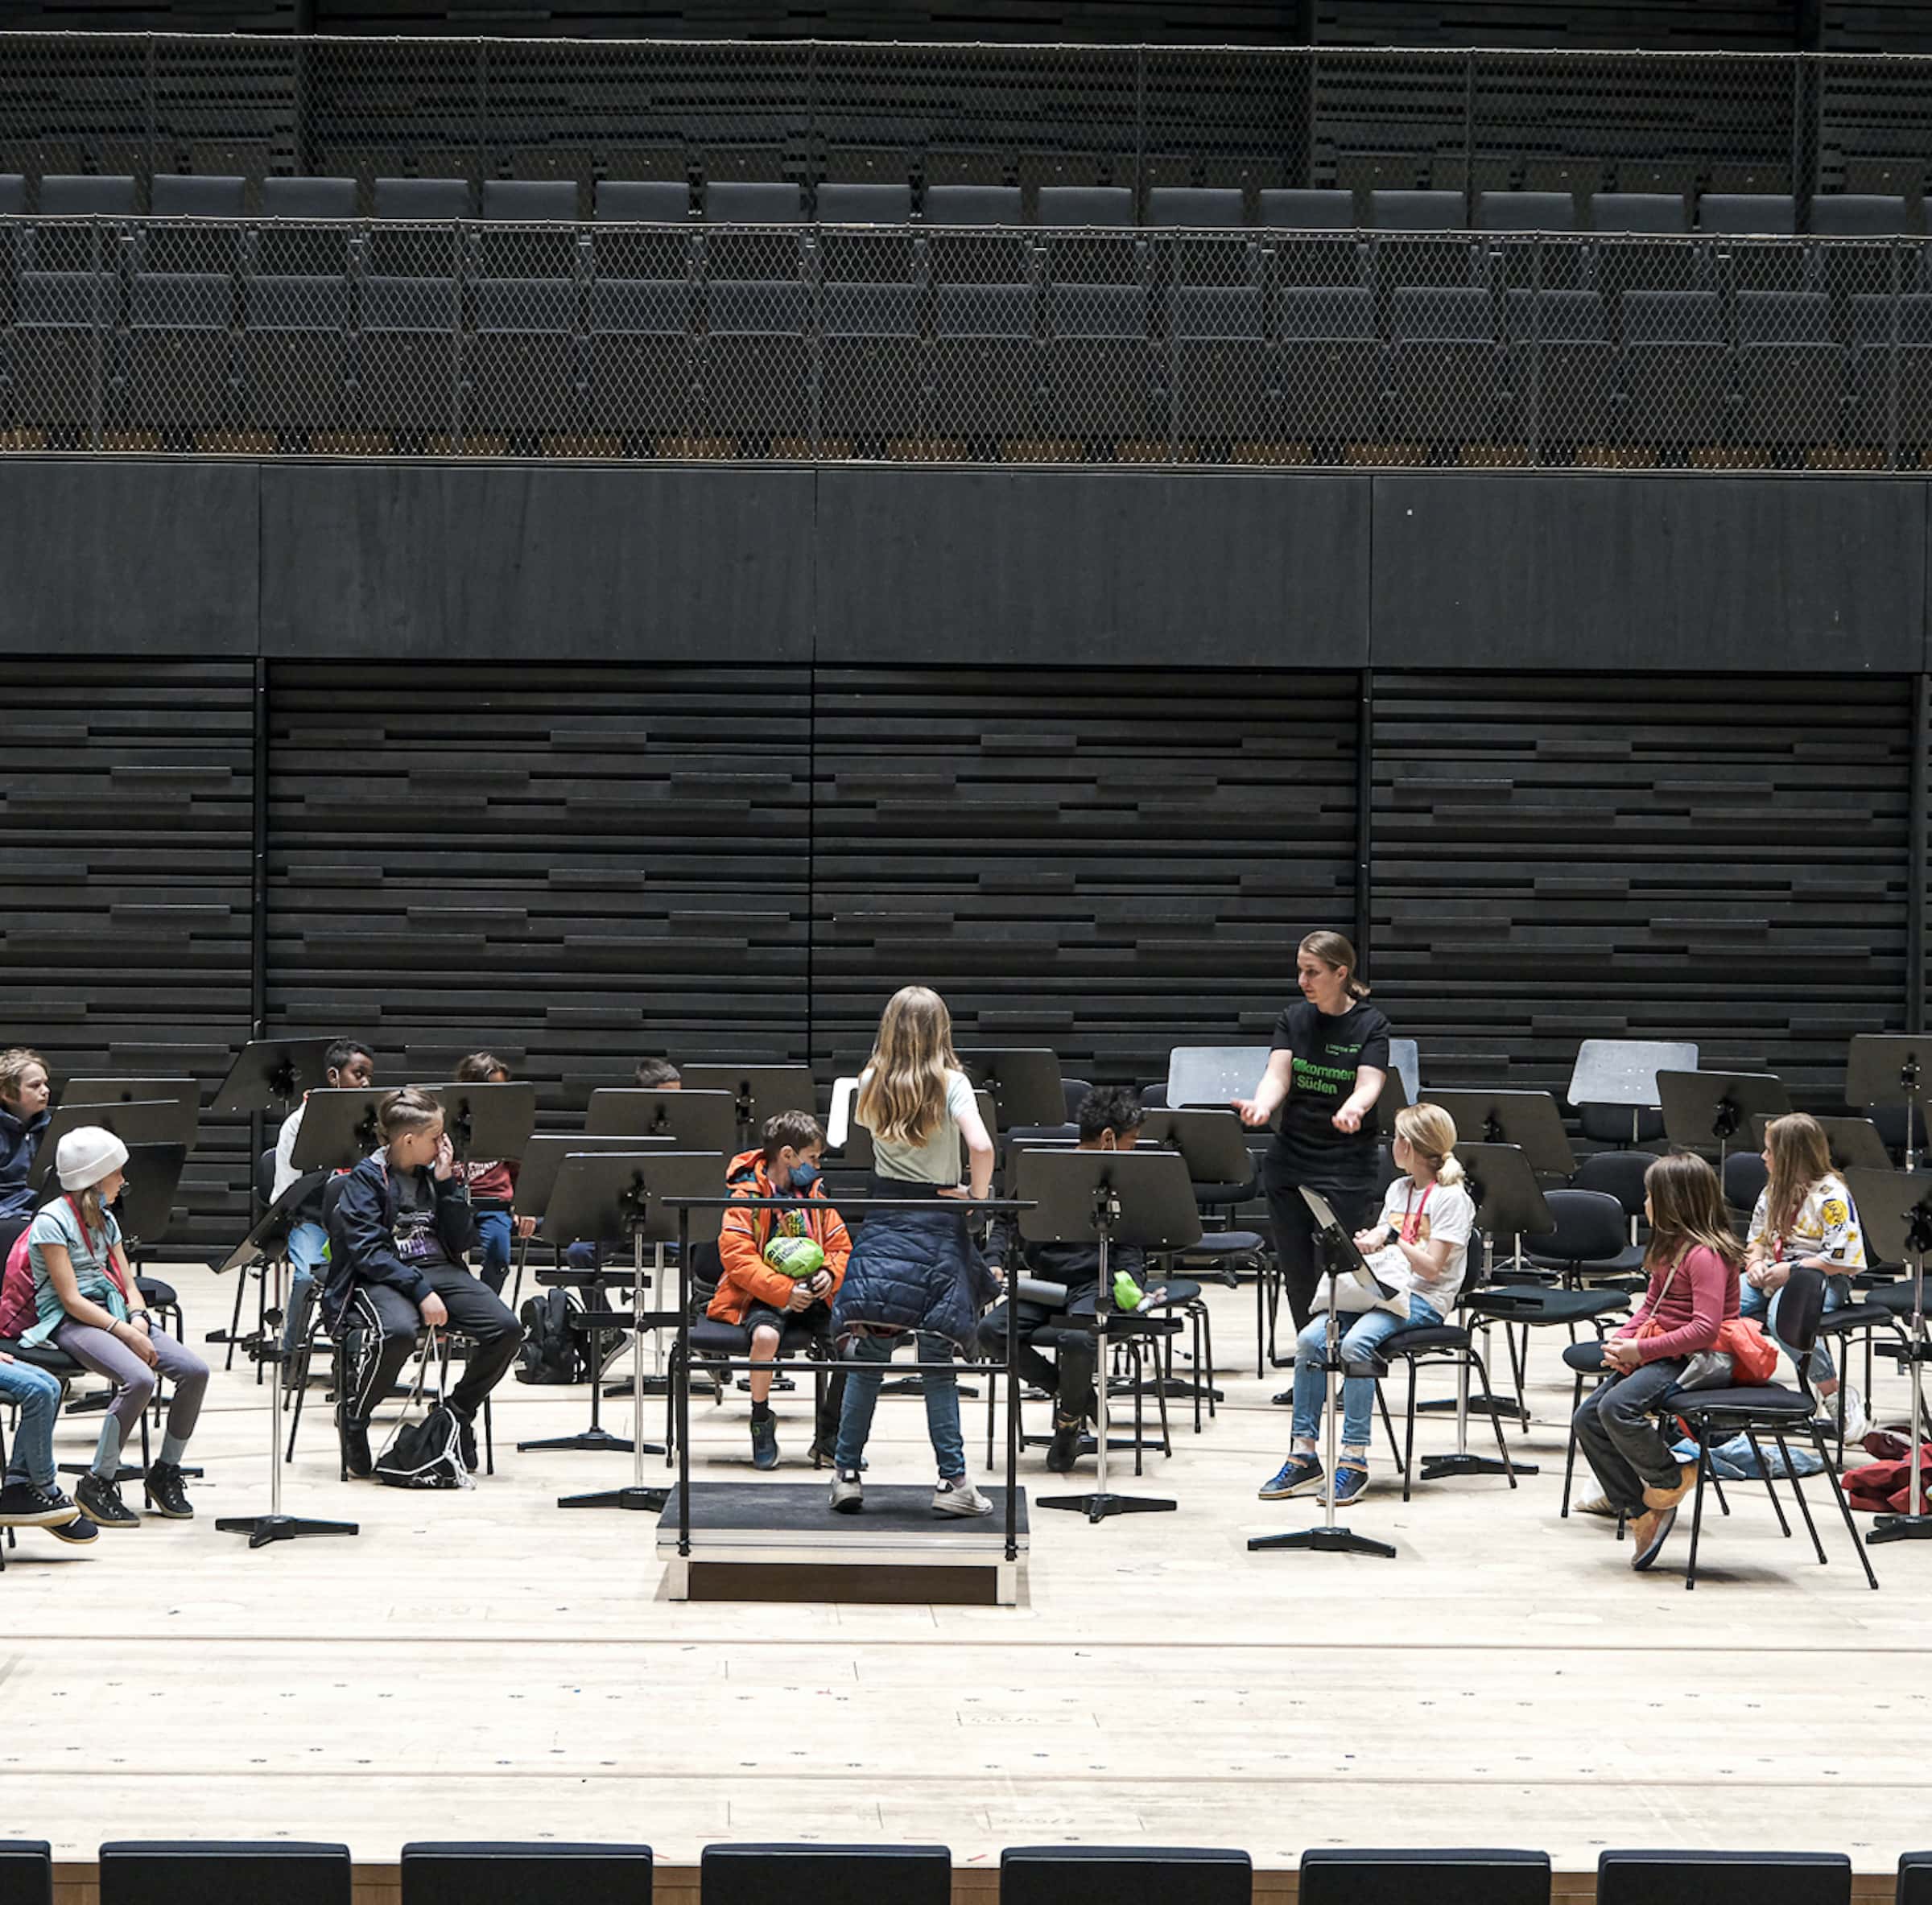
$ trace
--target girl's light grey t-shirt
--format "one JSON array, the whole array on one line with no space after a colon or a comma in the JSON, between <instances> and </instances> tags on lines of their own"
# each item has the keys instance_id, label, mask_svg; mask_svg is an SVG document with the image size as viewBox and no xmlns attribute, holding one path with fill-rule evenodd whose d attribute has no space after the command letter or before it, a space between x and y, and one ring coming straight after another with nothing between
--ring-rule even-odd
<instances>
[{"instance_id":1,"label":"girl's light grey t-shirt","mask_svg":"<svg viewBox=\"0 0 1932 1905\"><path fill-rule=\"evenodd\" d=\"M964 1110L974 1105L972 1085L962 1071L949 1069L946 1074L945 1116L917 1144L890 1141L873 1133L874 1169L877 1175L898 1181L953 1186L960 1183L962 1170L962 1151L959 1121ZM861 1075L861 1092L873 1074L869 1068Z\"/></svg>"}]
</instances>

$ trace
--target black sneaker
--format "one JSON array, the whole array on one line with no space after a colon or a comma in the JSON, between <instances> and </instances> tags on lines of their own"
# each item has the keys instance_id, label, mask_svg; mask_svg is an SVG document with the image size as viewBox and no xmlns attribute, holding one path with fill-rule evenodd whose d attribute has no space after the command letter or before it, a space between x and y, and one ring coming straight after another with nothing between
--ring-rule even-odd
<instances>
[{"instance_id":1,"label":"black sneaker","mask_svg":"<svg viewBox=\"0 0 1932 1905\"><path fill-rule=\"evenodd\" d=\"M1054 1433L1046 1458L1046 1466L1051 1472L1065 1474L1072 1470L1079 1457L1084 1424L1078 1419L1070 1422L1059 1419L1056 1415Z\"/></svg>"},{"instance_id":2,"label":"black sneaker","mask_svg":"<svg viewBox=\"0 0 1932 1905\"><path fill-rule=\"evenodd\" d=\"M754 1415L751 1420L750 1429L753 1467L760 1470L771 1470L778 1466L779 1456L774 1418L768 1412L762 1416Z\"/></svg>"},{"instance_id":3,"label":"black sneaker","mask_svg":"<svg viewBox=\"0 0 1932 1905\"><path fill-rule=\"evenodd\" d=\"M374 1462L365 1425L349 1422L342 1427L341 1437L346 1467L352 1478L368 1478L374 1475Z\"/></svg>"},{"instance_id":4,"label":"black sneaker","mask_svg":"<svg viewBox=\"0 0 1932 1905\"><path fill-rule=\"evenodd\" d=\"M159 1517L180 1520L192 1519L195 1512L184 1491L182 1473L178 1465L157 1461L149 1466L143 1485L147 1506Z\"/></svg>"},{"instance_id":5,"label":"black sneaker","mask_svg":"<svg viewBox=\"0 0 1932 1905\"><path fill-rule=\"evenodd\" d=\"M101 1528L130 1528L140 1526L139 1517L125 1506L116 1484L89 1470L78 1482L74 1497L83 1515Z\"/></svg>"},{"instance_id":6,"label":"black sneaker","mask_svg":"<svg viewBox=\"0 0 1932 1905\"><path fill-rule=\"evenodd\" d=\"M452 1406L452 1410L458 1425L460 1454L466 1471L473 1474L479 1471L480 1464L473 1417L466 1415Z\"/></svg>"},{"instance_id":7,"label":"black sneaker","mask_svg":"<svg viewBox=\"0 0 1932 1905\"><path fill-rule=\"evenodd\" d=\"M67 1523L47 1526L47 1532L63 1544L85 1546L97 1540L100 1529L85 1515L76 1511L75 1518Z\"/></svg>"},{"instance_id":8,"label":"black sneaker","mask_svg":"<svg viewBox=\"0 0 1932 1905\"><path fill-rule=\"evenodd\" d=\"M59 1528L77 1519L80 1511L57 1487L47 1490L25 1480L8 1482L0 1489L0 1528L13 1527Z\"/></svg>"}]
</instances>

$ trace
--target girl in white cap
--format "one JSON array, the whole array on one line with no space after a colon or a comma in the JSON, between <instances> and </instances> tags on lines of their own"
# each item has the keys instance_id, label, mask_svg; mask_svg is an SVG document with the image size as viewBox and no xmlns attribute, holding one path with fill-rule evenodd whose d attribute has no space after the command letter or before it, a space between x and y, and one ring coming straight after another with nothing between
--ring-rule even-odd
<instances>
[{"instance_id":1,"label":"girl in white cap","mask_svg":"<svg viewBox=\"0 0 1932 1905\"><path fill-rule=\"evenodd\" d=\"M150 1508L167 1519L191 1519L193 1511L183 1491L180 1463L197 1419L209 1374L207 1364L160 1330L144 1306L122 1246L118 1226L108 1208L122 1190L129 1152L118 1136L102 1128L83 1127L60 1139L55 1160L63 1195L39 1211L27 1234L37 1320L20 1341L30 1346L50 1342L85 1367L115 1383L116 1392L102 1427L93 1465L76 1490L75 1499L85 1516L105 1528L138 1525L138 1519L121 1500L116 1481L124 1441L153 1396L158 1370L175 1385L159 1459L148 1466L143 1485Z\"/></svg>"}]
</instances>

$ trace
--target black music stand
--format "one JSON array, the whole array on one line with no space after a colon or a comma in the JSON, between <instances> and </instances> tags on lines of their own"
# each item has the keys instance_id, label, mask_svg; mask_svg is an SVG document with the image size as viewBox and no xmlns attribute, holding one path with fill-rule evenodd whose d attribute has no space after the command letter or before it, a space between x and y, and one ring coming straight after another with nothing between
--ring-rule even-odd
<instances>
[{"instance_id":1,"label":"black music stand","mask_svg":"<svg viewBox=\"0 0 1932 1905\"><path fill-rule=\"evenodd\" d=\"M250 1550L279 1542L312 1536L359 1535L359 1524L297 1517L285 1512L283 1500L283 1462L278 1425L286 1383L285 1371L294 1358L275 1339L265 1337L257 1347L258 1360L272 1364L277 1370L277 1380L268 1387L269 1457L270 1505L266 1515L219 1518L216 1521L217 1532L246 1533ZM279 1210L295 1199L297 1186L275 1206Z\"/></svg>"},{"instance_id":2,"label":"black music stand","mask_svg":"<svg viewBox=\"0 0 1932 1905\"><path fill-rule=\"evenodd\" d=\"M386 1090L326 1088L311 1090L305 1101L301 1124L289 1161L298 1173L350 1169L378 1148L381 1141L378 1116L381 1100L388 1095Z\"/></svg>"},{"instance_id":3,"label":"black music stand","mask_svg":"<svg viewBox=\"0 0 1932 1905\"><path fill-rule=\"evenodd\" d=\"M1326 1349L1323 1367L1327 1388L1325 1431L1329 1513L1333 1515L1340 1405L1337 1379L1347 1376L1348 1366L1341 1354L1342 1332L1339 1322L1339 1289L1345 1276L1379 1299L1393 1298L1400 1293L1380 1280L1321 1194L1303 1188L1299 1192L1315 1220L1315 1239L1328 1280ZM1249 1539L1249 1552L1282 1550L1356 1553L1394 1559L1397 1551L1392 1544L1357 1535L1332 1519L1308 1529Z\"/></svg>"},{"instance_id":4,"label":"black music stand","mask_svg":"<svg viewBox=\"0 0 1932 1905\"><path fill-rule=\"evenodd\" d=\"M1883 1138L1873 1120L1864 1117L1819 1115L1814 1119L1826 1136L1832 1168L1841 1173L1856 1169L1895 1173L1895 1168ZM1761 1149L1767 1126L1773 1121L1771 1116L1760 1114L1752 1119L1752 1136Z\"/></svg>"},{"instance_id":5,"label":"black music stand","mask_svg":"<svg viewBox=\"0 0 1932 1905\"><path fill-rule=\"evenodd\" d=\"M584 1129L587 1135L670 1140L678 1149L712 1151L729 1157L736 1148L740 1128L735 1095L724 1091L689 1089L598 1088L591 1093L587 1106Z\"/></svg>"},{"instance_id":6,"label":"black music stand","mask_svg":"<svg viewBox=\"0 0 1932 1905\"><path fill-rule=\"evenodd\" d=\"M613 1242L628 1237L632 1253L632 1326L636 1332L680 1323L679 1310L647 1312L644 1308L645 1243L653 1243L661 1280L664 1245L679 1237L683 1213L664 1199L704 1196L721 1182L725 1159L720 1152L634 1152L630 1154L574 1155L564 1161L545 1221L547 1229L555 1212L560 1231ZM669 1488L646 1486L643 1478L643 1455L667 1451L642 1439L644 1388L642 1353L633 1348L633 1482L617 1489L558 1499L559 1507L662 1511L669 1498Z\"/></svg>"},{"instance_id":7,"label":"black music stand","mask_svg":"<svg viewBox=\"0 0 1932 1905\"><path fill-rule=\"evenodd\" d=\"M1853 1036L1848 1048L1845 1099L1854 1106L1902 1106L1905 1112L1905 1168L1909 1172L1917 1169L1920 1147L1915 1140L1932 1128L1932 1037L1923 1035L1864 1034Z\"/></svg>"},{"instance_id":8,"label":"black music stand","mask_svg":"<svg viewBox=\"0 0 1932 1905\"><path fill-rule=\"evenodd\" d=\"M39 1142L29 1180L38 1190L55 1172L59 1140L73 1130L89 1127L108 1128L131 1149L137 1146L178 1146L185 1152L192 1148L199 1121L196 1109L175 1099L122 1103L63 1105L52 1113Z\"/></svg>"},{"instance_id":9,"label":"black music stand","mask_svg":"<svg viewBox=\"0 0 1932 1905\"><path fill-rule=\"evenodd\" d=\"M797 1111L817 1117L817 1089L811 1068L804 1066L696 1064L680 1067L680 1083L685 1090L723 1091L733 1095L741 1143L755 1137L765 1120L782 1111Z\"/></svg>"},{"instance_id":10,"label":"black music stand","mask_svg":"<svg viewBox=\"0 0 1932 1905\"><path fill-rule=\"evenodd\" d=\"M1082 1511L1092 1524L1115 1514L1173 1511L1178 1504L1171 1499L1125 1496L1108 1489L1109 1422L1107 1327L1108 1317L1120 1314L1113 1298L1110 1250L1116 1243L1158 1251L1185 1248L1199 1241L1202 1229L1185 1161L1176 1153L1028 1149L1019 1157L1016 1198L1034 1200L1034 1207L1020 1213L1018 1231L1023 1242L1035 1243L1095 1243L1099 1249L1096 1310L1096 1482L1094 1491L1084 1495L1040 1498L1038 1507Z\"/></svg>"},{"instance_id":11,"label":"black music stand","mask_svg":"<svg viewBox=\"0 0 1932 1905\"><path fill-rule=\"evenodd\" d=\"M1927 1251L1932 1251L1932 1174L1856 1168L1847 1173L1847 1182L1867 1235L1875 1240L1887 1258L1911 1263L1913 1302L1905 1342L1875 1345L1877 1352L1896 1359L1911 1379L1910 1488L1906 1513L1879 1515L1866 1536L1868 1545L1908 1540L1932 1539L1932 1514L1928 1514L1919 1456L1925 1418L1922 1371L1932 1359L1932 1341L1928 1341L1925 1304L1925 1266Z\"/></svg>"},{"instance_id":12,"label":"black music stand","mask_svg":"<svg viewBox=\"0 0 1932 1905\"><path fill-rule=\"evenodd\" d=\"M1655 1076L1668 1139L1674 1146L1703 1155L1715 1148L1720 1176L1728 1152L1749 1143L1752 1117L1782 1115L1792 1109L1785 1085L1775 1074L1660 1070Z\"/></svg>"},{"instance_id":13,"label":"black music stand","mask_svg":"<svg viewBox=\"0 0 1932 1905\"><path fill-rule=\"evenodd\" d=\"M1068 1121L1058 1054L1049 1049L1010 1048L961 1048L956 1054L973 1086L989 1092L1001 1127L1045 1126Z\"/></svg>"},{"instance_id":14,"label":"black music stand","mask_svg":"<svg viewBox=\"0 0 1932 1905\"><path fill-rule=\"evenodd\" d=\"M126 1185L115 1208L130 1264L139 1245L158 1243L166 1235L171 1222L174 1201L188 1152L185 1146L175 1144L130 1144Z\"/></svg>"},{"instance_id":15,"label":"black music stand","mask_svg":"<svg viewBox=\"0 0 1932 1905\"><path fill-rule=\"evenodd\" d=\"M257 1039L245 1045L208 1107L210 1117L244 1115L278 1111L285 1115L305 1093L324 1087L327 1077L326 1054L332 1041L327 1038Z\"/></svg>"},{"instance_id":16,"label":"black music stand","mask_svg":"<svg viewBox=\"0 0 1932 1905\"><path fill-rule=\"evenodd\" d=\"M1454 1090L1434 1091L1428 1100L1447 1112L1456 1127L1459 1141L1517 1147L1523 1152L1533 1171L1539 1175L1567 1178L1576 1171L1576 1161L1554 1098L1546 1091L1513 1090L1491 1091Z\"/></svg>"},{"instance_id":17,"label":"black music stand","mask_svg":"<svg viewBox=\"0 0 1932 1905\"><path fill-rule=\"evenodd\" d=\"M450 1082L418 1087L436 1099L444 1110L445 1135L449 1138L456 1161L461 1166L473 1158L518 1161L535 1129L536 1087L528 1081L501 1082Z\"/></svg>"},{"instance_id":18,"label":"black music stand","mask_svg":"<svg viewBox=\"0 0 1932 1905\"><path fill-rule=\"evenodd\" d=\"M1512 1237L1510 1262L1521 1272L1522 1238L1550 1232L1555 1225L1528 1157L1517 1146L1459 1143L1455 1154L1465 1168L1465 1181L1484 1239L1483 1284L1488 1284L1495 1275L1495 1240L1499 1233ZM1527 1424L1527 1408L1520 1398L1501 1398L1488 1391L1473 1399L1469 1392L1470 1367L1466 1359L1459 1366L1455 1400L1456 1448L1453 1453L1423 1458L1422 1479L1429 1480L1450 1475L1538 1473L1535 1464L1477 1455L1468 1448L1468 1415L1472 1402L1494 1417L1505 1411ZM1471 1311L1481 1322L1501 1322L1507 1333L1511 1328L1509 1286L1484 1291L1484 1309ZM1465 1270L1465 1293L1470 1280Z\"/></svg>"},{"instance_id":19,"label":"black music stand","mask_svg":"<svg viewBox=\"0 0 1932 1905\"><path fill-rule=\"evenodd\" d=\"M514 1217L534 1218L541 1225L561 1165L567 1156L577 1153L633 1152L643 1148L675 1148L671 1140L650 1137L581 1136L575 1134L539 1133L528 1139L522 1154L511 1208ZM513 1309L520 1296L523 1272L527 1261L529 1239L518 1239L516 1276L511 1300ZM555 1262L561 1268L564 1245L555 1249ZM591 1280L596 1273L588 1272L582 1280Z\"/></svg>"}]
</instances>

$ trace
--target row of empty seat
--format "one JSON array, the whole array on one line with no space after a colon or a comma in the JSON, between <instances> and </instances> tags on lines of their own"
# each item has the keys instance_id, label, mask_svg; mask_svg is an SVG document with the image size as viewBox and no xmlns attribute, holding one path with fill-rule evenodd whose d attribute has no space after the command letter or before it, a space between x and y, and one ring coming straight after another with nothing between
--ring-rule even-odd
<instances>
[{"instance_id":1,"label":"row of empty seat","mask_svg":"<svg viewBox=\"0 0 1932 1905\"><path fill-rule=\"evenodd\" d=\"M1706 192L1692 205L1682 192L1479 191L1472 203L1459 190L1264 189L1249 197L1237 188L1150 187L1139 208L1131 188L1096 185L1042 186L1032 196L1010 184L929 185L916 208L922 221L939 225L1191 228L1424 231L1567 232L1798 235L1868 237L1907 234L1918 225L1902 195L1820 194L1803 211L1791 194ZM695 195L685 182L604 180L597 184L593 208L598 220L679 224L696 215L716 223L906 225L916 216L910 184L823 183L811 192L792 181L712 181ZM477 195L465 179L377 178L372 197L374 216L409 220L576 221L577 186L563 180L486 180ZM31 193L25 175L0 173L0 215L134 216L138 208L133 175L45 175ZM358 188L353 178L270 178L259 182L255 210L262 217L353 219L359 214ZM243 216L249 213L247 182L240 176L155 175L147 208L153 216Z\"/></svg>"}]
</instances>

